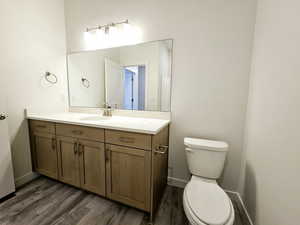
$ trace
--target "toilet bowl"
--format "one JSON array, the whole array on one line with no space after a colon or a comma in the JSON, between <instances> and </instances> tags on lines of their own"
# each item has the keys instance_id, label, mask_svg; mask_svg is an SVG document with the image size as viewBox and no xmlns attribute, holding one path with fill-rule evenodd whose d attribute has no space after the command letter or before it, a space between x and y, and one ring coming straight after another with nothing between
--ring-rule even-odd
<instances>
[{"instance_id":1,"label":"toilet bowl","mask_svg":"<svg viewBox=\"0 0 300 225\"><path fill-rule=\"evenodd\" d=\"M183 203L185 213L191 225L232 225L234 222L234 209L231 200L222 188L218 185L216 181L220 176L223 170L225 160L228 148L228 144L224 142L193 138L185 138L184 141L188 165L190 171L192 175L191 179L186 186L184 190Z\"/></svg>"},{"instance_id":2,"label":"toilet bowl","mask_svg":"<svg viewBox=\"0 0 300 225\"><path fill-rule=\"evenodd\" d=\"M213 180L209 180L194 176L186 186L184 190L183 201L184 210L187 217L191 225L232 225L234 221L234 211L233 206L231 201L227 195L219 185Z\"/></svg>"}]
</instances>

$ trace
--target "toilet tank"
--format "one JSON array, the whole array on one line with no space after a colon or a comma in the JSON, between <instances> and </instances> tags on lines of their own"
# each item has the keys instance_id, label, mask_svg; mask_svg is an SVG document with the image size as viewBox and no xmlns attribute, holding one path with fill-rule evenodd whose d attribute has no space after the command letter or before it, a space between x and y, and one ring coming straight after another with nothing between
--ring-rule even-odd
<instances>
[{"instance_id":1,"label":"toilet tank","mask_svg":"<svg viewBox=\"0 0 300 225\"><path fill-rule=\"evenodd\" d=\"M218 179L223 171L225 161L228 149L228 145L226 142L207 140L208 139L189 138L185 138L184 143L186 147L185 149L187 160L188 166L191 174L202 177L212 179Z\"/></svg>"}]
</instances>

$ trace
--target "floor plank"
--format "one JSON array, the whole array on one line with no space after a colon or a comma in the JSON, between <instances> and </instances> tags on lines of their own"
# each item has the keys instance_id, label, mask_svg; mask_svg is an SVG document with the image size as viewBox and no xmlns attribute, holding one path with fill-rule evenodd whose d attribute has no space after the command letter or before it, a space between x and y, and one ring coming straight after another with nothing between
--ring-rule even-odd
<instances>
[{"instance_id":1,"label":"floor plank","mask_svg":"<svg viewBox=\"0 0 300 225\"><path fill-rule=\"evenodd\" d=\"M81 190L44 177L41 177L26 185L17 191L15 196L8 200L0 204L0 225L147 225L149 220L148 215L141 211L132 208ZM185 216L182 204L183 189L168 186L162 199L160 207L156 215L154 225L189 225L188 221ZM250 225L241 205L236 196L229 195L234 205L236 218L234 225Z\"/></svg>"}]
</instances>

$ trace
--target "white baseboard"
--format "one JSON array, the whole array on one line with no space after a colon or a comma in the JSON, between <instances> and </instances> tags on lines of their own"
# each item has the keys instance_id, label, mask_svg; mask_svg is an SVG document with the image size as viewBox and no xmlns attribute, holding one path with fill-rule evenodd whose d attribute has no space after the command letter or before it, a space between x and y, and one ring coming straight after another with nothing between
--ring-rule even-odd
<instances>
[{"instance_id":1,"label":"white baseboard","mask_svg":"<svg viewBox=\"0 0 300 225\"><path fill-rule=\"evenodd\" d=\"M181 179L172 177L168 177L168 185L177 187L184 188L188 182L188 180Z\"/></svg>"},{"instance_id":2,"label":"white baseboard","mask_svg":"<svg viewBox=\"0 0 300 225\"><path fill-rule=\"evenodd\" d=\"M15 184L17 188L24 185L25 184L31 181L39 176L38 174L33 172L30 172L22 176L15 179Z\"/></svg>"},{"instance_id":3,"label":"white baseboard","mask_svg":"<svg viewBox=\"0 0 300 225\"><path fill-rule=\"evenodd\" d=\"M241 197L240 193L234 191L226 190L224 191L230 193L237 195L238 198L243 208L244 212L245 212L249 222L250 222L251 225L255 225L254 224L251 218L245 205Z\"/></svg>"}]
</instances>

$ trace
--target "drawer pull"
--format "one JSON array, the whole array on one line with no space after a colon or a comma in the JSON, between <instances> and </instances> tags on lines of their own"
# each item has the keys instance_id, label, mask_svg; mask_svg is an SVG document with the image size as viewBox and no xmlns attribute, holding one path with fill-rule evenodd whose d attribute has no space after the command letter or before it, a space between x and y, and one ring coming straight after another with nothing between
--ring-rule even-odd
<instances>
[{"instance_id":1,"label":"drawer pull","mask_svg":"<svg viewBox=\"0 0 300 225\"><path fill-rule=\"evenodd\" d=\"M120 137L119 140L120 142L127 143L134 143L135 142L135 138L127 137Z\"/></svg>"},{"instance_id":2,"label":"drawer pull","mask_svg":"<svg viewBox=\"0 0 300 225\"><path fill-rule=\"evenodd\" d=\"M78 130L74 130L71 132L75 135L82 135L84 133L82 131Z\"/></svg>"},{"instance_id":3,"label":"drawer pull","mask_svg":"<svg viewBox=\"0 0 300 225\"><path fill-rule=\"evenodd\" d=\"M154 153L157 154L166 154L168 150L169 147L164 145L159 145L156 149L155 151L154 149Z\"/></svg>"},{"instance_id":4,"label":"drawer pull","mask_svg":"<svg viewBox=\"0 0 300 225\"><path fill-rule=\"evenodd\" d=\"M36 125L36 128L40 128L45 129L48 127L45 125Z\"/></svg>"}]
</instances>

